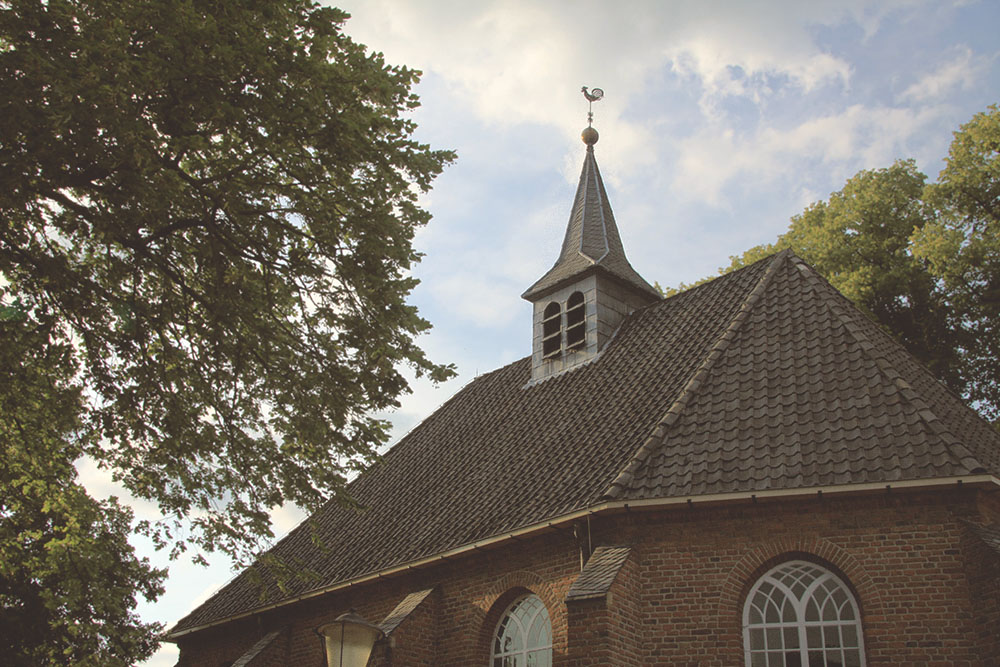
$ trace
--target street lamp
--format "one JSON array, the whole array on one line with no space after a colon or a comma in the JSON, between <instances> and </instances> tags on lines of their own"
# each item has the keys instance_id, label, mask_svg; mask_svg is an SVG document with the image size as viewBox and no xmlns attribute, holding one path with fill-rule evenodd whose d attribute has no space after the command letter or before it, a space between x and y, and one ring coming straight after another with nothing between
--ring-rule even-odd
<instances>
[{"instance_id":1,"label":"street lamp","mask_svg":"<svg viewBox=\"0 0 1000 667\"><path fill-rule=\"evenodd\" d=\"M339 617L333 622L319 627L316 632L324 638L328 667L366 667L375 642L385 634L379 627L368 622L352 609Z\"/></svg>"}]
</instances>

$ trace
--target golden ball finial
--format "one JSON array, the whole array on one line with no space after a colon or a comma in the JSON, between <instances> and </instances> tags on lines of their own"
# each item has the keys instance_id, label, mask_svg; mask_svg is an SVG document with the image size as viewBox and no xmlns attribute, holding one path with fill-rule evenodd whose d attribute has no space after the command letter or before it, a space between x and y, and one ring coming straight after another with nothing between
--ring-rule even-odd
<instances>
[{"instance_id":1,"label":"golden ball finial","mask_svg":"<svg viewBox=\"0 0 1000 667\"><path fill-rule=\"evenodd\" d=\"M599 138L599 134L595 128L591 127L586 127L582 132L581 137L584 143L589 146L592 146L597 143Z\"/></svg>"}]
</instances>

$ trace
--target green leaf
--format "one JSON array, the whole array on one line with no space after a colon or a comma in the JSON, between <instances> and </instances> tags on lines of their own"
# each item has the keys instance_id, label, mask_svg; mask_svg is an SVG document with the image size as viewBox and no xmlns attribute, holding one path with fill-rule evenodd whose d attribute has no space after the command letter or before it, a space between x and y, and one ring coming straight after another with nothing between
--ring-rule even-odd
<instances>
[{"instance_id":1,"label":"green leaf","mask_svg":"<svg viewBox=\"0 0 1000 667\"><path fill-rule=\"evenodd\" d=\"M454 156L412 141L415 71L389 65L343 34L344 13L306 0L251 0L239 3L162 0L13 0L0 6L0 164L7 179L0 193L0 324L47 332L26 338L17 351L29 359L57 359L78 397L64 415L55 396L31 393L16 382L0 382L0 422L10 430L44 412L63 430L19 453L9 488L40 499L33 512L64 517L49 555L69 553L61 539L83 539L98 510L72 487L71 462L86 454L137 497L157 503L165 519L141 527L155 542L171 549L221 550L245 563L272 537L267 511L284 501L312 509L331 499L349 502L347 475L376 461L388 431L371 415L394 405L407 388L404 366L439 381L453 375L452 367L430 361L414 341L429 326L409 304L414 232L431 218L415 201ZM49 463L65 494L24 483ZM129 530L112 505L100 506L109 529Z\"/></svg>"}]
</instances>

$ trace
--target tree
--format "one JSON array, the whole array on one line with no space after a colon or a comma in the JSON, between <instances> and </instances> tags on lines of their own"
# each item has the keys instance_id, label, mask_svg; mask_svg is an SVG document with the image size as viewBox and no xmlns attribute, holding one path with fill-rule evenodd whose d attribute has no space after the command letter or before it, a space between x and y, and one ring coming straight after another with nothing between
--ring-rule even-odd
<instances>
[{"instance_id":1,"label":"tree","mask_svg":"<svg viewBox=\"0 0 1000 667\"><path fill-rule=\"evenodd\" d=\"M401 365L442 380L452 369L429 361L414 339L429 326L405 300L416 281L408 273L418 256L411 246L414 231L430 218L416 200L453 156L412 140L415 70L390 66L342 33L346 13L304 0L87 0L6 0L0 3L0 220L0 281L8 307L16 298L31 321L44 322L51 336L32 339L39 355L54 344L79 363L80 423L95 433L69 449L50 437L51 455L66 463L79 454L93 458L138 498L157 502L166 519L139 527L182 550L187 540L206 550L222 549L244 562L271 533L268 511L285 502L311 509L332 498L346 501L346 475L373 462L388 425L373 414L391 407L407 388ZM115 534L123 521L107 505L104 525ZM3 383L5 401L23 391L17 384ZM83 503L67 502L67 521Z\"/></svg>"},{"instance_id":2,"label":"tree","mask_svg":"<svg viewBox=\"0 0 1000 667\"><path fill-rule=\"evenodd\" d=\"M152 601L161 593L164 572L151 568L146 559L137 559L130 544L132 513L112 499L98 503L75 481L76 471L72 463L95 434L79 418L82 406L81 388L72 380L76 371L73 347L60 337L55 321L31 322L9 306L0 317L0 383L17 391L0 391L0 652L6 665L76 664L85 665L129 665L149 657L157 644L152 638L159 625L142 623L133 612L137 593Z\"/></svg>"},{"instance_id":3,"label":"tree","mask_svg":"<svg viewBox=\"0 0 1000 667\"><path fill-rule=\"evenodd\" d=\"M864 170L849 179L842 190L832 193L829 200L812 204L803 213L793 217L789 229L775 244L758 246L733 259L730 270L754 262L780 249L791 248L821 273L838 289L892 333L908 350L957 391L964 390L964 377L960 371L959 353L962 341L955 334L953 315L935 278L927 271L925 262L914 256L910 248L910 238L914 231L922 229L933 219L932 210L923 200L926 177L918 171L913 160L904 160L884 169Z\"/></svg>"},{"instance_id":4,"label":"tree","mask_svg":"<svg viewBox=\"0 0 1000 667\"><path fill-rule=\"evenodd\" d=\"M966 383L968 395L988 418L1000 423L1000 311L1000 108L995 104L986 111L978 114L956 132L945 165L936 182L927 187L926 199L935 209L936 214L932 222L913 234L913 251L916 256L927 261L930 273L939 280L963 341L961 374Z\"/></svg>"}]
</instances>

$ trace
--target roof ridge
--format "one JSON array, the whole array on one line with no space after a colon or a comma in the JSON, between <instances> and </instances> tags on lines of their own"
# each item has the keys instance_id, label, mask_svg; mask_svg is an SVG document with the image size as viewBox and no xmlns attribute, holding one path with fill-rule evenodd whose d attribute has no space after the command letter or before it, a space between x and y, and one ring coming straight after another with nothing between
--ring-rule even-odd
<instances>
[{"instance_id":1,"label":"roof ridge","mask_svg":"<svg viewBox=\"0 0 1000 667\"><path fill-rule=\"evenodd\" d=\"M717 361L721 357L772 279L778 268L792 253L787 249L774 254L768 267L757 284L744 300L736 314L702 361L650 435L636 451L600 498L613 500L619 497L624 489L629 486L640 466L646 461L653 450L661 444L671 426L676 422L680 415Z\"/></svg>"},{"instance_id":2,"label":"roof ridge","mask_svg":"<svg viewBox=\"0 0 1000 667\"><path fill-rule=\"evenodd\" d=\"M594 264L599 264L612 251L608 236L608 226L604 208L607 200L602 196L603 184L594 155L593 145L587 145L587 155L590 159L585 159L585 168L587 185L589 186L593 177L592 172L596 175L595 181L598 185L595 190L597 217L600 224L601 237L604 247L604 252L597 258L591 257L584 249L586 230L582 230L579 247L576 251ZM584 199L583 225L586 226L587 219L586 210L586 198ZM587 169L588 165L593 169Z\"/></svg>"},{"instance_id":3,"label":"roof ridge","mask_svg":"<svg viewBox=\"0 0 1000 667\"><path fill-rule=\"evenodd\" d=\"M807 280L818 285L817 293L830 312L841 324L862 350L876 365L880 372L916 410L918 416L934 434L940 437L949 453L954 457L956 462L966 467L969 473L986 472L987 469L971 450L958 439L947 424L939 418L931 406L903 375L878 350L867 334L862 331L855 320L848 316L840 299L834 298L834 293L847 300L831 286L803 259L792 253L790 260Z\"/></svg>"}]
</instances>

